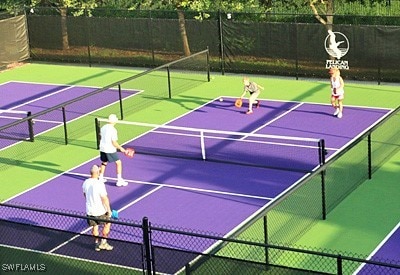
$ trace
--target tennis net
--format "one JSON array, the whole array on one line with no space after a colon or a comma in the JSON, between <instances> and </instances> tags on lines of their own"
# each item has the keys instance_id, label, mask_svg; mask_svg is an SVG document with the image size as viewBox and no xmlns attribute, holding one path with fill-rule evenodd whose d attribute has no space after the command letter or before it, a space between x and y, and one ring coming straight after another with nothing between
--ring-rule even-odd
<instances>
[{"instance_id":1,"label":"tennis net","mask_svg":"<svg viewBox=\"0 0 400 275\"><path fill-rule=\"evenodd\" d=\"M303 172L310 172L322 165L325 161L325 156L324 140L318 139L271 135L257 134L194 128L126 121L118 121L117 126L120 140L131 140L124 145L135 149L135 153L169 157L192 159L235 164ZM107 119L96 118L96 124L97 144L99 145L101 127L107 123Z\"/></svg>"},{"instance_id":2,"label":"tennis net","mask_svg":"<svg viewBox=\"0 0 400 275\"><path fill-rule=\"evenodd\" d=\"M26 140L33 141L33 120L29 119L31 112L27 111L23 111L7 109L0 109L0 138L6 139L17 140Z\"/></svg>"}]
</instances>

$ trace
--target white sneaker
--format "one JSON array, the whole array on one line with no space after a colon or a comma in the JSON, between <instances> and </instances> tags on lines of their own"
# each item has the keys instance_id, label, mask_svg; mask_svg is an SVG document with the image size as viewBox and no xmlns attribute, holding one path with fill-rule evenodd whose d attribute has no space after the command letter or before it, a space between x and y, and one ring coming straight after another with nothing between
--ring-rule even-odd
<instances>
[{"instance_id":1,"label":"white sneaker","mask_svg":"<svg viewBox=\"0 0 400 275\"><path fill-rule=\"evenodd\" d=\"M104 178L100 178L98 179L104 183L106 183L108 181Z\"/></svg>"},{"instance_id":2,"label":"white sneaker","mask_svg":"<svg viewBox=\"0 0 400 275\"><path fill-rule=\"evenodd\" d=\"M340 113L340 112L339 108L336 108L336 110L333 115L336 116Z\"/></svg>"},{"instance_id":3,"label":"white sneaker","mask_svg":"<svg viewBox=\"0 0 400 275\"><path fill-rule=\"evenodd\" d=\"M120 187L125 186L129 185L127 184L129 183L123 180L118 180L116 184L116 186Z\"/></svg>"},{"instance_id":4,"label":"white sneaker","mask_svg":"<svg viewBox=\"0 0 400 275\"><path fill-rule=\"evenodd\" d=\"M110 245L106 242L102 243L98 246L98 248L99 250L96 249L96 251L105 250L109 251L113 250L113 246Z\"/></svg>"},{"instance_id":5,"label":"white sneaker","mask_svg":"<svg viewBox=\"0 0 400 275\"><path fill-rule=\"evenodd\" d=\"M337 116L338 118L342 118L343 114L342 116L342 112L339 112Z\"/></svg>"}]
</instances>

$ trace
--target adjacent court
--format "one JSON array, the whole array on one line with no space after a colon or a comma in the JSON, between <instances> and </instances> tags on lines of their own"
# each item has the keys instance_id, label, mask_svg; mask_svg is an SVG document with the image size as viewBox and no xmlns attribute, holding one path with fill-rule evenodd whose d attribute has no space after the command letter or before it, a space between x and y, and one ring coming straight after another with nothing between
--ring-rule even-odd
<instances>
[{"instance_id":1,"label":"adjacent court","mask_svg":"<svg viewBox=\"0 0 400 275\"><path fill-rule=\"evenodd\" d=\"M253 114L246 116L246 101L241 109L234 107L235 98L224 97L222 102L216 99L157 128L150 128L124 145L137 150L133 159L123 158L123 176L130 184L126 187L116 187L115 166L109 165L106 172L107 188L113 208L119 210L121 218L132 220L139 220L146 215L152 223L227 235L256 213L295 185L301 179L320 165L321 157L318 141L323 140L326 151L324 157L328 159L338 153L342 148L388 115L393 110L352 106L345 106L343 118L339 119L332 115L331 105L262 99L260 108L255 109ZM8 200L11 203L31 205L48 209L59 209L82 212L84 205L81 186L93 164L99 164L99 159L95 158L88 161ZM39 86L29 83L8 83L0 87L8 91L29 89L38 92L25 102L19 93L9 93L8 101L0 108L35 112L87 92L93 88L50 85ZM74 238L70 238L49 246L31 248L66 255L100 260L90 245L83 245L91 242L90 238ZM50 219L27 217L22 212L17 217L14 212L2 211L2 219L23 221L28 224L49 226L74 232L89 232L85 222L78 223L66 217L65 222L54 225ZM82 106L67 114L75 119L113 102L106 102L96 98L88 109L82 110ZM112 233L118 231L119 241L137 239L131 232L124 233L117 225L112 228L110 238L117 238ZM113 253L121 253L119 264L131 266L133 261L123 258L125 246L118 242ZM58 126L61 122L50 118L35 123L36 131L45 131L50 128L40 128L37 124ZM122 122L116 126L119 131L135 131L141 126ZM177 240L173 243L159 245L185 248L185 240ZM204 251L209 247L199 246L198 252ZM131 96L135 94L130 91L124 96ZM109 261L105 256L101 261Z\"/></svg>"}]
</instances>

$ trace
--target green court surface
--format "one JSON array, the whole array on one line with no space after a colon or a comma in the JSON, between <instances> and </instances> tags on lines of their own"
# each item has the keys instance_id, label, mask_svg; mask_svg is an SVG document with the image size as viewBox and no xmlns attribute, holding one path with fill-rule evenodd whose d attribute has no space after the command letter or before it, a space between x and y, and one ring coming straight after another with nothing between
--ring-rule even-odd
<instances>
[{"instance_id":1,"label":"green court surface","mask_svg":"<svg viewBox=\"0 0 400 275\"><path fill-rule=\"evenodd\" d=\"M367 257L400 220L400 187L400 153L397 153L373 175L373 179L364 183L329 214L327 220L319 222L296 243L299 247L351 253ZM79 138L80 142L68 145L61 145L53 150L39 154L28 161L21 161L17 166L0 172L2 179L0 201L6 200L42 182L97 156L98 153L94 146L94 133ZM0 73L0 83L15 81L102 87L144 71L139 69L120 68L88 67L69 65L65 66L46 64L27 64L24 66ZM241 96L243 75L221 75L217 73L211 73L211 80L178 95L169 100L163 100L124 118L130 120L161 124L171 120L219 96ZM329 103L330 93L328 74L326 80L283 78L264 76L249 76L252 80L266 88L259 98L308 102ZM400 105L400 86L387 84L377 85L348 81L344 72L346 94L345 105L395 108Z\"/></svg>"}]
</instances>

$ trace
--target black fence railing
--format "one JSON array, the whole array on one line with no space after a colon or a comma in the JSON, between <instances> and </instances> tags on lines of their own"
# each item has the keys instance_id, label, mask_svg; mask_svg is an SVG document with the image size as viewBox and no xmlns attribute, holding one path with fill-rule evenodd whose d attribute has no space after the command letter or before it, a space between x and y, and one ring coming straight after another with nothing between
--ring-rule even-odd
<instances>
[{"instance_id":1,"label":"black fence railing","mask_svg":"<svg viewBox=\"0 0 400 275\"><path fill-rule=\"evenodd\" d=\"M363 269L368 274L393 274L400 271L400 264L386 259L366 260L365 256L338 253L268 244L229 238L196 232L178 230L154 225L145 217L141 221L111 220L111 231L108 242L114 246L113 251L101 252L94 251L94 240L86 222L86 216L81 213L72 213L42 209L9 203L0 204L1 214L0 224L3 232L0 236L0 251L2 251L2 269L18 268L17 264L31 267L54 274L58 272L65 274L80 274L86 270L96 273L131 274L258 274L269 271L275 274L286 274L290 273L303 274L317 273L322 274L350 274L357 270ZM214 247L221 247L217 251ZM223 242L224 246L218 245Z\"/></svg>"}]
</instances>

